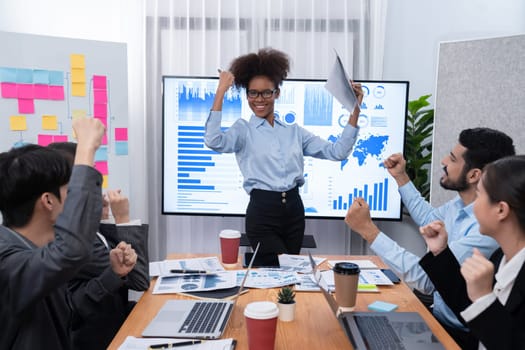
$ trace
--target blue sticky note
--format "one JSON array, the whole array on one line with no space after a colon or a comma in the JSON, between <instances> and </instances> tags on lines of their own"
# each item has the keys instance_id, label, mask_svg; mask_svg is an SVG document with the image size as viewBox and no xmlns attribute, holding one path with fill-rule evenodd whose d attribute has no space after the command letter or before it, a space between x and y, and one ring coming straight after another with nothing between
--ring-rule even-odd
<instances>
[{"instance_id":1,"label":"blue sticky note","mask_svg":"<svg viewBox=\"0 0 525 350\"><path fill-rule=\"evenodd\" d=\"M33 71L33 79L35 84L39 84L48 85L49 83L49 72L48 70L36 69L34 70Z\"/></svg>"},{"instance_id":2,"label":"blue sticky note","mask_svg":"<svg viewBox=\"0 0 525 350\"><path fill-rule=\"evenodd\" d=\"M108 159L108 153L107 146L100 146L97 150L95 154L95 161L107 161Z\"/></svg>"},{"instance_id":3,"label":"blue sticky note","mask_svg":"<svg viewBox=\"0 0 525 350\"><path fill-rule=\"evenodd\" d=\"M15 68L1 67L0 68L0 82L3 82L16 83L17 70Z\"/></svg>"},{"instance_id":4,"label":"blue sticky note","mask_svg":"<svg viewBox=\"0 0 525 350\"><path fill-rule=\"evenodd\" d=\"M49 84L51 85L60 86L64 85L64 76L62 71L54 71L50 70L49 73Z\"/></svg>"},{"instance_id":5,"label":"blue sticky note","mask_svg":"<svg viewBox=\"0 0 525 350\"><path fill-rule=\"evenodd\" d=\"M33 84L33 70L31 69L17 69L17 83Z\"/></svg>"},{"instance_id":6,"label":"blue sticky note","mask_svg":"<svg viewBox=\"0 0 525 350\"><path fill-rule=\"evenodd\" d=\"M115 154L118 155L128 155L128 142L126 141L118 141L116 142L115 143Z\"/></svg>"},{"instance_id":7,"label":"blue sticky note","mask_svg":"<svg viewBox=\"0 0 525 350\"><path fill-rule=\"evenodd\" d=\"M396 309L397 309L398 305L386 302L380 301L376 301L368 305L368 309L373 311L386 312L392 311Z\"/></svg>"}]
</instances>

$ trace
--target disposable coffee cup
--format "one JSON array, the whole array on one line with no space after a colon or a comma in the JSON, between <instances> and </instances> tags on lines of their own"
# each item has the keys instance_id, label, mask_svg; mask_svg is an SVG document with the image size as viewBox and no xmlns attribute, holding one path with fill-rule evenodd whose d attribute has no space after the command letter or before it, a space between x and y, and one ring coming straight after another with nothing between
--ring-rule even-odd
<instances>
[{"instance_id":1,"label":"disposable coffee cup","mask_svg":"<svg viewBox=\"0 0 525 350\"><path fill-rule=\"evenodd\" d=\"M239 252L240 239L241 235L239 231L230 229L226 229L221 231L219 235L221 248L221 257L222 263L228 265L232 265L237 264Z\"/></svg>"},{"instance_id":2,"label":"disposable coffee cup","mask_svg":"<svg viewBox=\"0 0 525 350\"><path fill-rule=\"evenodd\" d=\"M347 308L355 308L357 291L358 287L359 275L360 270L358 265L350 262L339 262L341 263L336 263L333 269L334 275L336 300L340 307Z\"/></svg>"},{"instance_id":3,"label":"disposable coffee cup","mask_svg":"<svg viewBox=\"0 0 525 350\"><path fill-rule=\"evenodd\" d=\"M251 302L245 308L244 313L246 324L248 338L249 350L273 350L275 345L276 329L279 311L277 306L275 303L267 301Z\"/></svg>"}]
</instances>

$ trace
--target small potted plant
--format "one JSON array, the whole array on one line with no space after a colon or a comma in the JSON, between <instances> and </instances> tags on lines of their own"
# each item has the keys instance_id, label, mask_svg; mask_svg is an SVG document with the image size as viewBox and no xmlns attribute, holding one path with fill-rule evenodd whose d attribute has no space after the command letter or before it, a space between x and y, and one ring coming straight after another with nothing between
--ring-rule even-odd
<instances>
[{"instance_id":1,"label":"small potted plant","mask_svg":"<svg viewBox=\"0 0 525 350\"><path fill-rule=\"evenodd\" d=\"M279 310L279 319L286 322L294 320L295 308L296 305L295 300L295 293L292 287L286 286L280 289L278 293L277 298L278 303L277 303Z\"/></svg>"}]
</instances>

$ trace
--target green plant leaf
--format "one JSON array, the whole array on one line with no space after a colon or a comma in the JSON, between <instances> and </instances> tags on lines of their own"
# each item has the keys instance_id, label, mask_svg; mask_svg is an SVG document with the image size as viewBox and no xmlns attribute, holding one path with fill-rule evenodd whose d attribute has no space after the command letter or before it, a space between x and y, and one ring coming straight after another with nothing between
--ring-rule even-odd
<instances>
[{"instance_id":1,"label":"green plant leaf","mask_svg":"<svg viewBox=\"0 0 525 350\"><path fill-rule=\"evenodd\" d=\"M409 101L408 106L407 123L405 137L405 148L406 170L414 185L428 201L429 198L430 188L429 166L432 156L432 141L434 117L434 109L429 107L431 103L427 101L431 96L430 94L421 96L415 100Z\"/></svg>"}]
</instances>

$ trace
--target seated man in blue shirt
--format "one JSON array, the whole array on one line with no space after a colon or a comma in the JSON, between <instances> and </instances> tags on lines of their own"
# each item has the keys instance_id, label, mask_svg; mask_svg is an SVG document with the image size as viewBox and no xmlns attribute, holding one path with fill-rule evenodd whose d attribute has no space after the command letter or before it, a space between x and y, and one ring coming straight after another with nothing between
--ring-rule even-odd
<instances>
[{"instance_id":1,"label":"seated man in blue shirt","mask_svg":"<svg viewBox=\"0 0 525 350\"><path fill-rule=\"evenodd\" d=\"M385 160L384 165L397 182L403 203L417 225L423 226L436 220L443 221L447 230L449 247L460 263L472 255L473 247L477 248L488 258L497 247L497 243L492 238L480 234L477 221L473 214L473 202L476 196L476 186L481 177L482 170L485 165L495 160L515 153L513 141L510 137L499 131L487 128L464 129L460 134L458 142L449 154L441 160L444 173L440 180L441 186L448 190L456 191L458 195L453 199L436 208L432 207L421 195L410 180L405 170L406 161L401 154L394 154ZM435 290L431 281L419 264L420 257L407 251L378 229L371 219L368 205L361 199L356 199L348 211L345 221L350 228L361 235L370 245L371 250L383 259L386 264L411 287L425 294L434 294L433 314L462 347L469 347L463 343L469 330L460 322Z\"/></svg>"}]
</instances>

